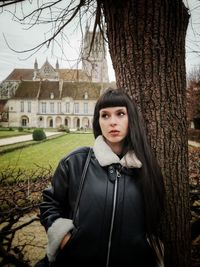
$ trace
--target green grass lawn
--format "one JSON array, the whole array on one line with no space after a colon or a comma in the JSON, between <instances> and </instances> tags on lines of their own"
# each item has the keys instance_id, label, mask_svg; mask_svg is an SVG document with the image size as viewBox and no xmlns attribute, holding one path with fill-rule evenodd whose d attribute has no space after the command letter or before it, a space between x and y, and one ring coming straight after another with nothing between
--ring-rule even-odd
<instances>
[{"instance_id":1,"label":"green grass lawn","mask_svg":"<svg viewBox=\"0 0 200 267\"><path fill-rule=\"evenodd\" d=\"M68 134L48 141L40 144L20 149L0 155L0 168L1 172L6 170L8 167L13 168L32 171L30 170L38 169L38 166L48 168L50 164L50 166L54 169L62 157L67 154L74 149L81 146L92 146L94 141L93 134Z\"/></svg>"}]
</instances>

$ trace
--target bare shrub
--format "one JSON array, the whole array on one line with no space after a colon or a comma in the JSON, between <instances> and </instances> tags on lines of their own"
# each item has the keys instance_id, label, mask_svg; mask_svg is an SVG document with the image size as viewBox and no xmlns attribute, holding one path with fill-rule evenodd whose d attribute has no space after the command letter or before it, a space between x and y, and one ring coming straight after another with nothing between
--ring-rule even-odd
<instances>
[{"instance_id":1,"label":"bare shrub","mask_svg":"<svg viewBox=\"0 0 200 267\"><path fill-rule=\"evenodd\" d=\"M5 266L8 264L21 267L26 266L31 266L34 257L34 253L39 253L38 251L42 249L43 252L46 244L45 234L43 233L44 242L41 242L41 234L44 229L40 226L39 219L39 212L38 207L41 200L41 194L44 188L46 188L50 182L52 172L51 168L46 169L38 168L38 170L31 173L27 173L21 170L17 171L8 167L5 172L1 172L0 181L0 259L0 265ZM36 255L35 261L38 259L38 255ZM29 252L29 256L27 256L27 251ZM33 231L30 231L31 227ZM40 238L38 243L38 237Z\"/></svg>"}]
</instances>

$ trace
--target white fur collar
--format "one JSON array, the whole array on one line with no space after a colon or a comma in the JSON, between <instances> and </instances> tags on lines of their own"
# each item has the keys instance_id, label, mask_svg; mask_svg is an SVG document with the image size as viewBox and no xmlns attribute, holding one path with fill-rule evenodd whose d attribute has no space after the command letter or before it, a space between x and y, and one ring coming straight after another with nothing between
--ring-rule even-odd
<instances>
[{"instance_id":1,"label":"white fur collar","mask_svg":"<svg viewBox=\"0 0 200 267\"><path fill-rule=\"evenodd\" d=\"M124 157L120 160L120 158L113 152L109 146L104 140L103 136L101 135L96 138L93 149L94 151L95 156L101 166L107 166L114 163L119 163L123 166L129 168L141 168L142 166L142 164L136 156L133 150L126 153Z\"/></svg>"}]
</instances>

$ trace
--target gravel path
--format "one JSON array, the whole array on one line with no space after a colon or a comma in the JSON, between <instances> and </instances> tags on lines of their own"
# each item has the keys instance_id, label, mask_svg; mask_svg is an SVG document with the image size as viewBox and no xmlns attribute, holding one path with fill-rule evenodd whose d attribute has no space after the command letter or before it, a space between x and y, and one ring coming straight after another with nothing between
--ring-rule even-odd
<instances>
[{"instance_id":1,"label":"gravel path","mask_svg":"<svg viewBox=\"0 0 200 267\"><path fill-rule=\"evenodd\" d=\"M0 146L2 146L6 145L13 144L21 142L30 141L32 140L32 134L28 134L28 135L17 136L13 137L5 138L0 139ZM60 133L62 132L45 132L47 137L54 135L62 134Z\"/></svg>"}]
</instances>

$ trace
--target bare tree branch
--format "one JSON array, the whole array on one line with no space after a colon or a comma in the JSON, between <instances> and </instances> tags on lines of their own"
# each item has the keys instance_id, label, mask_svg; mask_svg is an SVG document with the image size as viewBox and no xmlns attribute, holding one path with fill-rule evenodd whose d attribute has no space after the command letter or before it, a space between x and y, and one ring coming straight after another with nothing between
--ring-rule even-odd
<instances>
[{"instance_id":1,"label":"bare tree branch","mask_svg":"<svg viewBox=\"0 0 200 267\"><path fill-rule=\"evenodd\" d=\"M0 4L0 7L0 8L11 5L23 2L26 0L6 0L6 1L0 1L0 3L2 2L2 4Z\"/></svg>"},{"instance_id":2,"label":"bare tree branch","mask_svg":"<svg viewBox=\"0 0 200 267\"><path fill-rule=\"evenodd\" d=\"M48 50L51 44L53 47L55 42L61 49L63 52L63 47L57 39L59 35L61 38L61 42L67 41L62 37L65 36L64 29L70 24L75 21L76 17L78 20L77 26L81 24L82 18L87 16L87 20L90 24L94 20L93 30L93 34L90 47L89 55L95 40L95 35L98 27L103 38L106 40L104 30L104 25L101 5L101 1L87 0L72 0L67 4L62 0L58 0L54 2L50 1L43 3L38 0L37 6L34 10L29 12L28 14L24 14L23 6L21 6L21 11L22 17L18 17L16 7L14 11L8 11L13 15L13 20L19 22L22 26L28 26L24 29L27 30L39 24L47 24L52 25L51 30L44 35L49 36L37 45L28 49L22 50L18 50L14 48L9 42L4 33L3 37L7 45L11 51L22 54L29 53L29 56L24 59L29 58L35 54L45 46ZM59 6L61 3L65 5L64 8ZM79 58L81 58L81 52L80 50ZM83 33L81 25L81 31L83 35Z\"/></svg>"}]
</instances>

